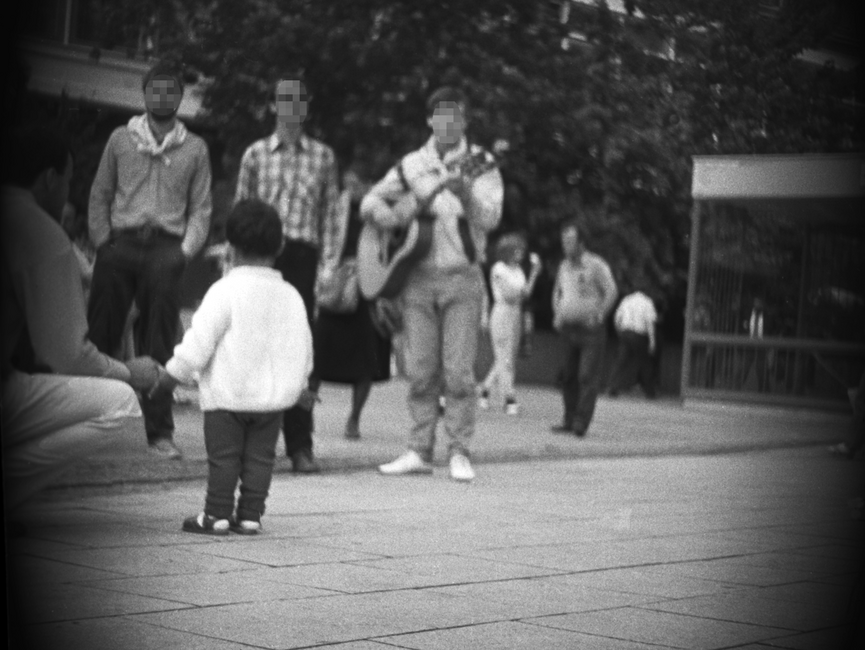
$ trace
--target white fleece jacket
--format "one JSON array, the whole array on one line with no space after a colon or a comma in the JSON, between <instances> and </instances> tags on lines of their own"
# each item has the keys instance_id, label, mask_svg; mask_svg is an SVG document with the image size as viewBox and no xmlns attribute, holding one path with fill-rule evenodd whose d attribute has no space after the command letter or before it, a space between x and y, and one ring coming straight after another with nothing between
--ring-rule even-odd
<instances>
[{"instance_id":1,"label":"white fleece jacket","mask_svg":"<svg viewBox=\"0 0 865 650\"><path fill-rule=\"evenodd\" d=\"M296 289L283 280L279 272L268 267L240 266L233 269L208 290L181 343L175 347L173 358L166 365L166 370L180 382L189 383L198 378L201 409L261 412L279 411L295 405L313 367L312 338L303 301Z\"/></svg>"}]
</instances>

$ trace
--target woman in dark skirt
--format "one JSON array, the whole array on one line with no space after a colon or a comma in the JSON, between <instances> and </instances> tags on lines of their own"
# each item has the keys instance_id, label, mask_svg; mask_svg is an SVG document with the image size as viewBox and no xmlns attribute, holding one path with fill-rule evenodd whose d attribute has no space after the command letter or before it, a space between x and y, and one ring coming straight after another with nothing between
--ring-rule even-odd
<instances>
[{"instance_id":1,"label":"woman in dark skirt","mask_svg":"<svg viewBox=\"0 0 865 650\"><path fill-rule=\"evenodd\" d=\"M361 413L370 393L372 382L387 381L390 377L391 340L377 324L373 316L374 304L361 296L356 310L352 313L334 313L320 307L315 327L315 365L316 373L320 380L353 385L352 406L345 430L345 437L351 439L360 438L359 424ZM344 244L340 261L355 257L362 224L359 213L359 206L367 187L354 168L349 168L342 176L343 192L340 203L342 213L347 221L344 225Z\"/></svg>"}]
</instances>

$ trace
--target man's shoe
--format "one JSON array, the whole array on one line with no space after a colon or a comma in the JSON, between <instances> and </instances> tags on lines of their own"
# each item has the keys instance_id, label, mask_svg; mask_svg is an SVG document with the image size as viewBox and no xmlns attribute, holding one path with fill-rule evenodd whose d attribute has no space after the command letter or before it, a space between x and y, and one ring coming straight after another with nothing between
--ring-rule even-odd
<instances>
[{"instance_id":1,"label":"man's shoe","mask_svg":"<svg viewBox=\"0 0 865 650\"><path fill-rule=\"evenodd\" d=\"M177 460L182 459L182 453L172 440L167 438L160 438L149 444L149 449L151 453L161 458L169 460Z\"/></svg>"},{"instance_id":2,"label":"man's shoe","mask_svg":"<svg viewBox=\"0 0 865 650\"><path fill-rule=\"evenodd\" d=\"M472 481L475 477L475 473L468 458L464 454L457 453L451 456L449 464L450 474L451 478L456 481L467 482Z\"/></svg>"},{"instance_id":3,"label":"man's shoe","mask_svg":"<svg viewBox=\"0 0 865 650\"><path fill-rule=\"evenodd\" d=\"M417 452L410 450L391 462L378 467L380 473L387 475L400 475L417 473L420 474L430 474L434 471L431 463L425 462Z\"/></svg>"},{"instance_id":4,"label":"man's shoe","mask_svg":"<svg viewBox=\"0 0 865 650\"><path fill-rule=\"evenodd\" d=\"M359 424L356 420L348 419L344 433L344 438L351 440L358 440L361 436L359 428Z\"/></svg>"},{"instance_id":5,"label":"man's shoe","mask_svg":"<svg viewBox=\"0 0 865 650\"><path fill-rule=\"evenodd\" d=\"M291 457L292 459L293 471L296 473L317 473L322 470L314 458L312 451L308 449L304 449L294 453Z\"/></svg>"},{"instance_id":6,"label":"man's shoe","mask_svg":"<svg viewBox=\"0 0 865 650\"><path fill-rule=\"evenodd\" d=\"M198 515L190 517L184 520L182 527L182 531L196 533L222 536L229 534L229 519L218 519L202 512Z\"/></svg>"},{"instance_id":7,"label":"man's shoe","mask_svg":"<svg viewBox=\"0 0 865 650\"><path fill-rule=\"evenodd\" d=\"M506 401L505 408L505 413L509 416L515 416L519 415L519 406L515 400L510 399Z\"/></svg>"},{"instance_id":8,"label":"man's shoe","mask_svg":"<svg viewBox=\"0 0 865 650\"><path fill-rule=\"evenodd\" d=\"M489 409L489 391L485 390L482 390L478 398L478 407L483 410Z\"/></svg>"},{"instance_id":9,"label":"man's shoe","mask_svg":"<svg viewBox=\"0 0 865 650\"><path fill-rule=\"evenodd\" d=\"M236 534L247 535L253 535L258 534L261 530L261 526L260 522L252 520L239 520L233 517L229 521L229 529Z\"/></svg>"}]
</instances>

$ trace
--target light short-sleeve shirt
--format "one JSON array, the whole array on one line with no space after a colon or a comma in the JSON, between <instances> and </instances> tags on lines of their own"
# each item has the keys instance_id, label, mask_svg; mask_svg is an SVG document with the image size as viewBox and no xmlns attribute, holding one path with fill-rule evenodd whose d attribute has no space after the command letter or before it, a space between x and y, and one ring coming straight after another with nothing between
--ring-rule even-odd
<instances>
[{"instance_id":1,"label":"light short-sleeve shirt","mask_svg":"<svg viewBox=\"0 0 865 650\"><path fill-rule=\"evenodd\" d=\"M614 318L616 329L620 331L629 331L647 335L658 319L656 310L652 300L645 294L641 292L634 292L624 298L617 309Z\"/></svg>"}]
</instances>

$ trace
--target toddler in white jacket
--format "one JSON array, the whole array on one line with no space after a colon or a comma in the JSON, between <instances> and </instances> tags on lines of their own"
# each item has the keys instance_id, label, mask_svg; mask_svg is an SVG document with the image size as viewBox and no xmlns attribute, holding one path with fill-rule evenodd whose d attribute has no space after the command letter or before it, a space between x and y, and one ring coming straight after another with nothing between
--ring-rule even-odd
<instances>
[{"instance_id":1,"label":"toddler in white jacket","mask_svg":"<svg viewBox=\"0 0 865 650\"><path fill-rule=\"evenodd\" d=\"M183 531L224 536L230 530L240 534L258 534L272 477L275 452L283 411L299 403L311 407L306 385L313 366L312 338L304 304L297 290L271 267L282 246L282 227L277 213L272 207L258 200L242 200L234 207L226 222L228 272L208 290L184 337L165 367L156 390L172 390L176 384L198 381L209 470L204 511L183 521ZM235 489L240 481L239 494L235 509Z\"/></svg>"}]
</instances>

